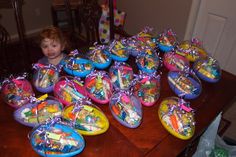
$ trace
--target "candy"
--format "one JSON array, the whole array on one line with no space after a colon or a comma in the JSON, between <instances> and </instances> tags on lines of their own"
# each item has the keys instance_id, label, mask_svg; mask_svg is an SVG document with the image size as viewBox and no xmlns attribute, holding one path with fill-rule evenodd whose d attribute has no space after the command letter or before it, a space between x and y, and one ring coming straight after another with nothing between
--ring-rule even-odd
<instances>
[{"instance_id":1,"label":"candy","mask_svg":"<svg viewBox=\"0 0 236 157\"><path fill-rule=\"evenodd\" d=\"M68 126L65 125L60 122L49 122L51 123L42 124L35 128L34 129L30 135L30 142L33 148L39 155L47 157L50 156L50 157L63 156L74 156L79 153L83 150L85 146L85 142L82 136L74 130Z\"/></svg>"},{"instance_id":2,"label":"candy","mask_svg":"<svg viewBox=\"0 0 236 157\"><path fill-rule=\"evenodd\" d=\"M61 116L63 106L59 101L52 97L49 97L45 100L39 101L39 100L35 102L29 103L21 107L14 112L14 118L20 123L24 125L33 127L42 123L46 121L47 119L52 118L56 116Z\"/></svg>"},{"instance_id":3,"label":"candy","mask_svg":"<svg viewBox=\"0 0 236 157\"><path fill-rule=\"evenodd\" d=\"M94 101L101 104L105 104L108 103L110 98L112 94L112 90L113 90L110 78L105 71L94 71L86 77L85 82L85 88L87 92L89 97Z\"/></svg>"},{"instance_id":4,"label":"candy","mask_svg":"<svg viewBox=\"0 0 236 157\"><path fill-rule=\"evenodd\" d=\"M168 74L168 82L172 90L180 97L182 97L186 99L193 99L199 96L201 92L202 88L200 80L193 74L188 73L184 72L170 71Z\"/></svg>"},{"instance_id":5,"label":"candy","mask_svg":"<svg viewBox=\"0 0 236 157\"><path fill-rule=\"evenodd\" d=\"M129 88L131 84L130 84L133 79L133 70L127 63L121 62L116 62L110 67L109 71L109 75L111 79L111 83L112 82L114 87L118 90L119 89L127 89Z\"/></svg>"},{"instance_id":6,"label":"candy","mask_svg":"<svg viewBox=\"0 0 236 157\"><path fill-rule=\"evenodd\" d=\"M169 97L165 99L161 102L161 103L158 110L158 116L162 124L168 132L169 132L176 137L185 140L189 139L194 135L195 129L195 122L193 110L189 107L189 103L186 102L182 99L180 99L176 97ZM183 105L184 107L186 109L183 109Z\"/></svg>"},{"instance_id":7,"label":"candy","mask_svg":"<svg viewBox=\"0 0 236 157\"><path fill-rule=\"evenodd\" d=\"M4 102L11 106L15 108L18 108L28 103L30 99L31 96L34 96L34 93L31 85L29 81L25 78L27 76L20 76L15 78L12 76L3 81L2 84L1 94L3 98Z\"/></svg>"},{"instance_id":8,"label":"candy","mask_svg":"<svg viewBox=\"0 0 236 157\"><path fill-rule=\"evenodd\" d=\"M59 69L56 67L52 65L46 65L38 64L34 64L33 68L36 69L33 76L33 84L37 90L43 93L47 93L52 92L55 84L58 81L59 77Z\"/></svg>"},{"instance_id":9,"label":"candy","mask_svg":"<svg viewBox=\"0 0 236 157\"><path fill-rule=\"evenodd\" d=\"M82 102L78 103L66 107L63 112L63 118L66 122L71 123L75 130L83 135L97 135L106 132L109 127L109 123L108 120L103 112L96 106L90 103Z\"/></svg>"},{"instance_id":10,"label":"candy","mask_svg":"<svg viewBox=\"0 0 236 157\"><path fill-rule=\"evenodd\" d=\"M137 97L128 92L121 91L116 93L111 97L111 100L109 104L109 107L114 118L121 124L129 128L136 128L141 124L142 118L142 109L141 104Z\"/></svg>"},{"instance_id":11,"label":"candy","mask_svg":"<svg viewBox=\"0 0 236 157\"><path fill-rule=\"evenodd\" d=\"M209 82L214 83L219 81L221 77L221 70L219 64L214 58L210 57L206 58L208 59L200 59L194 63L193 68L193 69L196 73L197 76L203 80L207 82Z\"/></svg>"},{"instance_id":12,"label":"candy","mask_svg":"<svg viewBox=\"0 0 236 157\"><path fill-rule=\"evenodd\" d=\"M81 99L85 99L87 97L87 93L82 83L78 80L77 79L79 78L65 77L61 77L57 83L55 85L54 89L54 93L55 97L59 99L64 105L69 105L76 102L77 101Z\"/></svg>"}]
</instances>

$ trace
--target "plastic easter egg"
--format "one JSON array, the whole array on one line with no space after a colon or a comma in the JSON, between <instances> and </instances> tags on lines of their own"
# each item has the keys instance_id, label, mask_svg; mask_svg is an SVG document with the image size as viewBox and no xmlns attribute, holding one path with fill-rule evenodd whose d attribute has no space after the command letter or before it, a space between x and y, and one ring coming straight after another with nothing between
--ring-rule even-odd
<instances>
[{"instance_id":1,"label":"plastic easter egg","mask_svg":"<svg viewBox=\"0 0 236 157\"><path fill-rule=\"evenodd\" d=\"M97 135L106 132L109 127L109 122L107 118L103 112L96 106L91 104L83 103L79 104L75 104L68 106L64 109L63 114L62 116L65 121L71 124L76 131L83 135Z\"/></svg>"},{"instance_id":2,"label":"plastic easter egg","mask_svg":"<svg viewBox=\"0 0 236 157\"><path fill-rule=\"evenodd\" d=\"M195 130L195 120L194 115L191 108L186 103L186 102L176 97L170 97L165 99L161 102L161 103L159 107L158 114L158 116L162 124L166 130L174 136L178 138L183 140L187 140L191 138L194 134Z\"/></svg>"},{"instance_id":3,"label":"plastic easter egg","mask_svg":"<svg viewBox=\"0 0 236 157\"><path fill-rule=\"evenodd\" d=\"M193 68L197 76L201 79L207 82L214 83L219 81L221 77L221 69L218 62L214 59L211 57L206 58L208 59L201 59L195 62Z\"/></svg>"},{"instance_id":4,"label":"plastic easter egg","mask_svg":"<svg viewBox=\"0 0 236 157\"><path fill-rule=\"evenodd\" d=\"M185 57L191 62L193 62L197 60L202 58L206 58L208 54L207 53L204 49L200 47L200 45L192 43L193 42L187 41L182 42L178 47L177 52L177 53Z\"/></svg>"},{"instance_id":5,"label":"plastic easter egg","mask_svg":"<svg viewBox=\"0 0 236 157\"><path fill-rule=\"evenodd\" d=\"M171 71L184 71L184 70L189 68L190 65L188 60L184 57L180 55L175 53L169 52L170 53L165 53L164 56L163 62L166 68Z\"/></svg>"},{"instance_id":6,"label":"plastic easter egg","mask_svg":"<svg viewBox=\"0 0 236 157\"><path fill-rule=\"evenodd\" d=\"M196 75L188 73L183 72L171 71L168 74L168 82L171 88L175 93L177 95L180 97L182 97L185 99L194 99L198 97L200 95L202 88L200 80L196 77Z\"/></svg>"},{"instance_id":7,"label":"plastic easter egg","mask_svg":"<svg viewBox=\"0 0 236 157\"><path fill-rule=\"evenodd\" d=\"M124 62L128 60L129 56L129 54L125 47L122 43L121 41L113 41L111 45L110 43L110 48L105 51L109 51L110 55L111 53L111 58L115 61L117 61Z\"/></svg>"},{"instance_id":8,"label":"plastic easter egg","mask_svg":"<svg viewBox=\"0 0 236 157\"><path fill-rule=\"evenodd\" d=\"M109 107L114 118L121 124L126 127L131 128L136 128L141 124L142 118L142 107L140 102L137 97L133 95L123 91L122 91L115 93L111 98L111 100L109 104Z\"/></svg>"},{"instance_id":9,"label":"plastic easter egg","mask_svg":"<svg viewBox=\"0 0 236 157\"><path fill-rule=\"evenodd\" d=\"M96 46L91 50L90 51L88 54L89 59L94 63L92 64L96 67L94 68L100 69L104 69L106 68L111 64L112 58L111 58L109 53L106 53L105 48L105 46L103 45L98 45Z\"/></svg>"},{"instance_id":10,"label":"plastic easter egg","mask_svg":"<svg viewBox=\"0 0 236 157\"><path fill-rule=\"evenodd\" d=\"M158 68L160 64L160 61L158 55L154 53L150 53L152 54L150 56L149 53L144 52L146 53L141 53L137 56L136 61L136 63L139 69L144 72L148 73L152 73L156 71L157 71Z\"/></svg>"},{"instance_id":11,"label":"plastic easter egg","mask_svg":"<svg viewBox=\"0 0 236 157\"><path fill-rule=\"evenodd\" d=\"M56 99L52 97L48 97L47 99L41 101L39 100L32 103L29 103L21 107L14 112L14 116L15 120L24 125L28 126L33 127L45 122L47 119L55 117L60 117L62 113L63 105Z\"/></svg>"},{"instance_id":12,"label":"plastic easter egg","mask_svg":"<svg viewBox=\"0 0 236 157\"><path fill-rule=\"evenodd\" d=\"M127 49L128 53L134 57L136 57L139 53L143 51L142 49L142 45L140 41L138 40L136 39L138 38L132 37L130 38L128 38L124 41L126 46L126 51Z\"/></svg>"},{"instance_id":13,"label":"plastic easter egg","mask_svg":"<svg viewBox=\"0 0 236 157\"><path fill-rule=\"evenodd\" d=\"M135 82L133 88L134 95L136 95L139 99L141 103L145 106L150 106L154 105L159 98L160 96L160 75L153 75L147 74L143 73L145 74L140 74L135 80Z\"/></svg>"},{"instance_id":14,"label":"plastic easter egg","mask_svg":"<svg viewBox=\"0 0 236 157\"><path fill-rule=\"evenodd\" d=\"M133 77L134 73L133 70L130 65L124 62L116 62L110 67L109 71L109 75L111 79L111 81L115 89L128 89L130 87L131 83L132 79L133 81Z\"/></svg>"},{"instance_id":15,"label":"plastic easter egg","mask_svg":"<svg viewBox=\"0 0 236 157\"><path fill-rule=\"evenodd\" d=\"M49 157L69 157L74 156L82 152L85 147L85 142L82 136L73 129L70 127L61 123L54 123L50 125L48 124L42 124L37 127L33 129L32 133L30 135L30 142L34 151L36 151L40 156Z\"/></svg>"},{"instance_id":16,"label":"plastic easter egg","mask_svg":"<svg viewBox=\"0 0 236 157\"><path fill-rule=\"evenodd\" d=\"M69 59L65 61L63 70L70 75L75 76L81 77L85 77L89 74L94 70L94 66L92 62L90 60L77 57L76 58L72 57L69 58Z\"/></svg>"},{"instance_id":17,"label":"plastic easter egg","mask_svg":"<svg viewBox=\"0 0 236 157\"><path fill-rule=\"evenodd\" d=\"M28 103L31 96L34 96L34 93L31 85L29 81L23 77L19 77L17 78L13 78L5 79L2 84L1 95L5 103L15 108L18 108Z\"/></svg>"},{"instance_id":18,"label":"plastic easter egg","mask_svg":"<svg viewBox=\"0 0 236 157\"><path fill-rule=\"evenodd\" d=\"M158 39L159 43L158 41L158 46L161 51L166 52L172 51L175 47L177 43L177 41L175 33L170 29L166 30L162 33L160 35Z\"/></svg>"},{"instance_id":19,"label":"plastic easter egg","mask_svg":"<svg viewBox=\"0 0 236 157\"><path fill-rule=\"evenodd\" d=\"M36 67L38 68L34 68L36 69L33 76L33 84L35 88L39 91L43 93L47 93L52 92L55 84L58 81L59 77L59 71L55 66L51 65L47 65L35 64L34 67L38 66Z\"/></svg>"},{"instance_id":20,"label":"plastic easter egg","mask_svg":"<svg viewBox=\"0 0 236 157\"><path fill-rule=\"evenodd\" d=\"M83 84L82 83L78 78L68 77L69 76L65 77L66 76L62 77L61 77L57 83L55 84L54 89L54 96L60 100L64 105L69 105L76 102L81 99L85 99L87 97L87 93L85 89Z\"/></svg>"},{"instance_id":21,"label":"plastic easter egg","mask_svg":"<svg viewBox=\"0 0 236 157\"><path fill-rule=\"evenodd\" d=\"M87 92L89 97L94 101L100 104L104 104L108 103L112 94L113 89L110 78L105 71L95 71L91 73L91 74L86 77L85 82L85 88Z\"/></svg>"}]
</instances>

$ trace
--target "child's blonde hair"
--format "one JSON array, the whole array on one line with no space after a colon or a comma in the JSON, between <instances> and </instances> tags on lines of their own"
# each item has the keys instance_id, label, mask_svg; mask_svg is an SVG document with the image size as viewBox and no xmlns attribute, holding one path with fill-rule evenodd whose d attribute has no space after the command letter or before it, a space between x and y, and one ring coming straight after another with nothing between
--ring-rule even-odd
<instances>
[{"instance_id":1,"label":"child's blonde hair","mask_svg":"<svg viewBox=\"0 0 236 157\"><path fill-rule=\"evenodd\" d=\"M65 39L64 35L60 29L56 27L52 26L51 26L49 27L48 27L44 29L40 32L39 38L40 44L41 46L42 41L47 38L53 40L60 42L62 46L63 44L64 48L64 49L68 49L68 42L66 38Z\"/></svg>"}]
</instances>

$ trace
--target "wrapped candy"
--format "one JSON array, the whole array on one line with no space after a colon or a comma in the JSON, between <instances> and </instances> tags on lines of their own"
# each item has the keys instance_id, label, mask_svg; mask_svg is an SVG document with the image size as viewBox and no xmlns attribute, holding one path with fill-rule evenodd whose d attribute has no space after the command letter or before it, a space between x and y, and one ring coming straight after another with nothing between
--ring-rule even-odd
<instances>
[{"instance_id":1,"label":"wrapped candy","mask_svg":"<svg viewBox=\"0 0 236 157\"><path fill-rule=\"evenodd\" d=\"M108 67L111 63L112 60L110 56L110 53L106 53L108 52L104 50L106 49L105 45L95 45L95 47L91 50L89 51L88 55L89 59L93 62L94 67L100 69L104 69Z\"/></svg>"},{"instance_id":2,"label":"wrapped candy","mask_svg":"<svg viewBox=\"0 0 236 157\"><path fill-rule=\"evenodd\" d=\"M33 67L35 70L33 77L33 84L35 88L39 91L43 93L47 93L52 92L55 84L58 81L59 77L59 69L53 65L44 65L37 63L38 64L34 64Z\"/></svg>"},{"instance_id":3,"label":"wrapped candy","mask_svg":"<svg viewBox=\"0 0 236 157\"><path fill-rule=\"evenodd\" d=\"M85 146L85 142L82 136L73 129L70 127L64 124L57 118L57 119L48 120L47 122L38 126L34 128L29 137L30 137L30 142L34 151L36 151L40 156L51 157L59 157L57 156L65 157L69 157L74 156L82 152Z\"/></svg>"},{"instance_id":4,"label":"wrapped candy","mask_svg":"<svg viewBox=\"0 0 236 157\"><path fill-rule=\"evenodd\" d=\"M87 93L82 82L79 78L73 77L75 78L68 76L63 76L65 77L61 77L57 83L55 84L54 91L54 96L60 100L64 105L69 105L76 102L81 99L85 99L87 97Z\"/></svg>"},{"instance_id":5,"label":"wrapped candy","mask_svg":"<svg viewBox=\"0 0 236 157\"><path fill-rule=\"evenodd\" d=\"M159 35L158 42L158 46L160 50L164 52L168 52L174 50L174 49L178 42L177 43L176 35L171 29L167 29L169 30L166 30L162 33Z\"/></svg>"},{"instance_id":6,"label":"wrapped candy","mask_svg":"<svg viewBox=\"0 0 236 157\"><path fill-rule=\"evenodd\" d=\"M64 109L62 117L64 121L68 123L78 132L83 135L97 135L106 132L109 127L109 122L107 118L103 112L96 106L94 105L89 101L79 101L75 104L73 104L68 106Z\"/></svg>"},{"instance_id":7,"label":"wrapped candy","mask_svg":"<svg viewBox=\"0 0 236 157\"><path fill-rule=\"evenodd\" d=\"M140 70L147 73L152 73L154 72L159 68L160 62L159 58L157 54L152 52L150 49L146 49L144 53L140 53L137 57L136 59L136 63L139 69Z\"/></svg>"},{"instance_id":8,"label":"wrapped candy","mask_svg":"<svg viewBox=\"0 0 236 157\"><path fill-rule=\"evenodd\" d=\"M45 95L38 99L34 98L31 98L32 102L29 103L21 107L14 112L14 116L15 120L24 125L28 126L33 127L45 122L47 119L55 117L60 117L62 113L63 106L56 98L49 96Z\"/></svg>"},{"instance_id":9,"label":"wrapped candy","mask_svg":"<svg viewBox=\"0 0 236 157\"><path fill-rule=\"evenodd\" d=\"M195 62L193 66L193 69L197 76L203 80L209 82L214 83L219 81L221 77L221 69L219 65L218 61L211 57L209 57L205 59L200 59Z\"/></svg>"},{"instance_id":10,"label":"wrapped candy","mask_svg":"<svg viewBox=\"0 0 236 157\"><path fill-rule=\"evenodd\" d=\"M82 58L78 56L78 51L74 51L76 50L72 51L68 58L66 59L65 60L63 68L65 72L69 74L69 75L81 77L85 77L94 70L94 66L92 62L90 60Z\"/></svg>"},{"instance_id":11,"label":"wrapped candy","mask_svg":"<svg viewBox=\"0 0 236 157\"><path fill-rule=\"evenodd\" d=\"M156 39L151 35L151 30L152 32L153 28L147 27L145 27L141 32L136 35L126 39L124 41L127 49L132 56L137 57L139 53L141 53L146 50L144 49L147 47L152 50L153 50L157 47L156 43L157 43Z\"/></svg>"},{"instance_id":12,"label":"wrapped candy","mask_svg":"<svg viewBox=\"0 0 236 157\"><path fill-rule=\"evenodd\" d=\"M190 41L184 41L178 46L177 50L176 54L177 53L185 57L191 62L193 62L201 58L206 58L208 55L206 51L202 48L202 44L201 43L198 39L194 38Z\"/></svg>"},{"instance_id":13,"label":"wrapped candy","mask_svg":"<svg viewBox=\"0 0 236 157\"><path fill-rule=\"evenodd\" d=\"M105 104L109 102L113 90L110 78L105 71L93 71L92 73L88 75L85 79L85 88L87 91L89 97L94 101L101 104Z\"/></svg>"},{"instance_id":14,"label":"wrapped candy","mask_svg":"<svg viewBox=\"0 0 236 157\"><path fill-rule=\"evenodd\" d=\"M173 52L167 52L169 53L165 53L164 56L163 62L166 68L171 71L184 71L186 68L189 69L190 65L188 60L184 57L180 55Z\"/></svg>"},{"instance_id":15,"label":"wrapped candy","mask_svg":"<svg viewBox=\"0 0 236 157\"><path fill-rule=\"evenodd\" d=\"M111 54L111 58L115 61L119 61L123 62L128 60L129 56L129 54L127 50L126 49L126 48L122 42L123 41L118 41L114 40L110 45L107 51Z\"/></svg>"},{"instance_id":16,"label":"wrapped candy","mask_svg":"<svg viewBox=\"0 0 236 157\"><path fill-rule=\"evenodd\" d=\"M165 99L161 102L161 103L158 110L158 116L162 124L169 133L170 133L176 137L183 140L187 140L191 138L194 134L195 130L195 120L193 110L190 106L189 103L185 102L184 100L177 97L169 97Z\"/></svg>"},{"instance_id":17,"label":"wrapped candy","mask_svg":"<svg viewBox=\"0 0 236 157\"><path fill-rule=\"evenodd\" d=\"M138 98L128 91L119 91L112 96L109 105L109 107L114 118L121 124L129 128L136 128L141 124L142 118L142 107L140 102L138 99Z\"/></svg>"},{"instance_id":18,"label":"wrapped candy","mask_svg":"<svg viewBox=\"0 0 236 157\"><path fill-rule=\"evenodd\" d=\"M29 98L32 96L34 96L34 93L32 87L30 83L26 78L26 75L22 75L24 76L15 77L11 76L3 81L2 84L1 91L1 95L3 98L4 102L11 106L15 108L18 108L24 105L29 102Z\"/></svg>"},{"instance_id":19,"label":"wrapped candy","mask_svg":"<svg viewBox=\"0 0 236 157\"><path fill-rule=\"evenodd\" d=\"M160 75L156 75L156 73L151 74L143 73L141 72L138 76L137 74L136 79L135 77L133 85L134 84L132 89L134 93L139 99L141 103L145 106L150 106L154 105L159 98L160 96Z\"/></svg>"},{"instance_id":20,"label":"wrapped candy","mask_svg":"<svg viewBox=\"0 0 236 157\"><path fill-rule=\"evenodd\" d=\"M196 75L186 72L170 71L168 74L168 82L171 88L175 93L177 95L180 97L182 97L185 99L194 99L200 95L202 88L200 80L198 79Z\"/></svg>"},{"instance_id":21,"label":"wrapped candy","mask_svg":"<svg viewBox=\"0 0 236 157\"><path fill-rule=\"evenodd\" d=\"M133 70L130 65L124 62L115 62L114 65L111 66L109 70L109 75L111 79L111 81L113 85L116 90L121 89L128 89L130 87L131 83L132 79L133 81L133 77L134 73Z\"/></svg>"},{"instance_id":22,"label":"wrapped candy","mask_svg":"<svg viewBox=\"0 0 236 157\"><path fill-rule=\"evenodd\" d=\"M157 45L157 41L156 40L153 36L152 34L153 30L153 28L151 27L146 26L141 32L136 35L137 40L139 40L144 46L148 46L152 48L153 49L155 49Z\"/></svg>"}]
</instances>

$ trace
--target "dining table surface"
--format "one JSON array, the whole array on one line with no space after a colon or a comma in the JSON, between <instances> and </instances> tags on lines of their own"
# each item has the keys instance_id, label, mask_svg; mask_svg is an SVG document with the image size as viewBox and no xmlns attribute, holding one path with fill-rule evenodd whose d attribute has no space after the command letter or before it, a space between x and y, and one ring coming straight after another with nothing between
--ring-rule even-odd
<instances>
[{"instance_id":1,"label":"dining table surface","mask_svg":"<svg viewBox=\"0 0 236 157\"><path fill-rule=\"evenodd\" d=\"M195 128L195 132L192 138L185 140L179 139L168 132L163 126L158 117L158 110L161 102L166 98L176 96L169 86L167 78L168 70L164 67L160 68L161 74L161 86L160 97L154 105L149 107L144 106L142 107L143 113L142 123L136 128L128 128L122 125L113 117L108 104L96 104L105 114L109 121L109 129L103 134L92 136L83 136L85 140L85 147L83 151L75 156L90 157L94 156L99 157L114 157L118 156L137 157L141 156L154 157L154 156L167 157L177 156L184 150L205 131L208 126L220 112L224 112L234 100L236 95L236 76L222 70L222 75L220 80L216 83L210 83L202 81L202 91L199 97L192 100L188 100L194 110L195 122L196 120ZM15 109L5 103L1 97L0 102L0 147L1 157L30 157L39 156L32 148L28 136L32 129L19 123L14 119L13 114ZM134 66L131 60L130 65ZM133 71L137 74L137 69Z\"/></svg>"}]
</instances>

